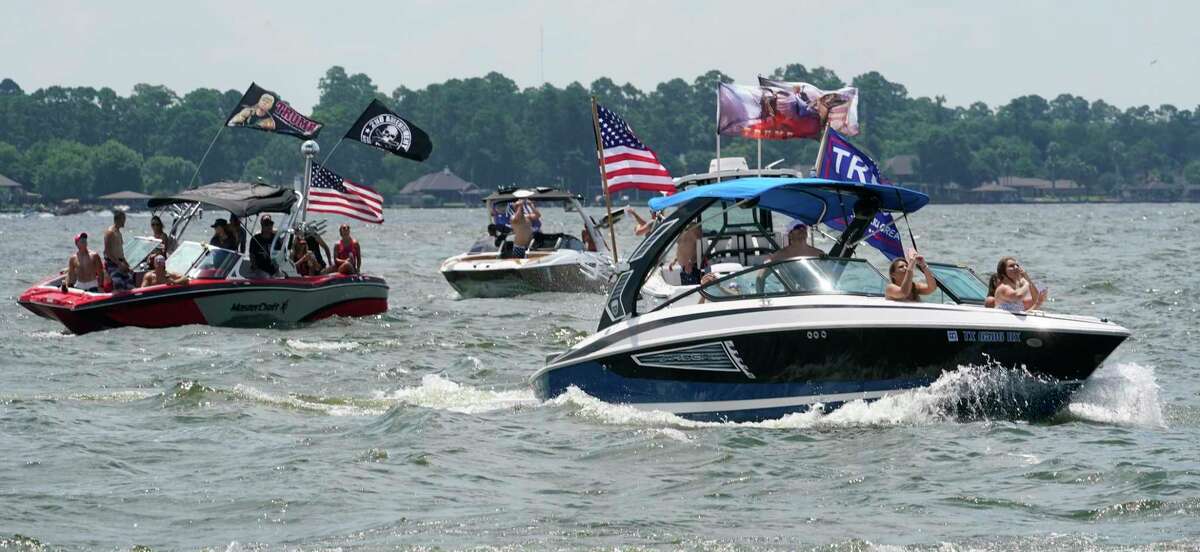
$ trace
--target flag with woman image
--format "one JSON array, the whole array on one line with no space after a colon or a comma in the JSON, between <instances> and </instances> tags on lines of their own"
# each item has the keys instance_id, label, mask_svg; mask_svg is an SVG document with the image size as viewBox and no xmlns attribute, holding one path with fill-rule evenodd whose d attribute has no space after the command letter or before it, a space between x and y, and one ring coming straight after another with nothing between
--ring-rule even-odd
<instances>
[{"instance_id":1,"label":"flag with woman image","mask_svg":"<svg viewBox=\"0 0 1200 552\"><path fill-rule=\"evenodd\" d=\"M770 140L805 139L819 140L826 124L849 135L856 135L859 130L857 118L857 89L845 88L832 92L827 92L807 83L776 81L760 77L759 86L751 86L720 83L718 91L718 134Z\"/></svg>"},{"instance_id":2,"label":"flag with woman image","mask_svg":"<svg viewBox=\"0 0 1200 552\"><path fill-rule=\"evenodd\" d=\"M866 183L891 184L882 177L876 164L870 157L856 148L838 132L830 128L820 155L818 166L817 177L832 180ZM900 234L890 213L879 212L871 223L866 242L880 251L889 261L904 257L904 249ZM843 230L849 221L839 218L825 221L827 225L836 230Z\"/></svg>"}]
</instances>

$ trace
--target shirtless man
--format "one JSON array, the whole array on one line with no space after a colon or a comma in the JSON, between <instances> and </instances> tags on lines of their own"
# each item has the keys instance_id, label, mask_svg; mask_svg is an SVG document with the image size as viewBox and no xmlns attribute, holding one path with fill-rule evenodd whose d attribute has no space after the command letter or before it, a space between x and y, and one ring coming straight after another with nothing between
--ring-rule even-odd
<instances>
[{"instance_id":1,"label":"shirtless man","mask_svg":"<svg viewBox=\"0 0 1200 552\"><path fill-rule=\"evenodd\" d=\"M144 275L141 287L148 287L163 284L186 285L190 279L185 275L180 275L166 272L166 258L161 255L156 255L153 262L154 270Z\"/></svg>"},{"instance_id":2,"label":"shirtless man","mask_svg":"<svg viewBox=\"0 0 1200 552\"><path fill-rule=\"evenodd\" d=\"M680 285L699 285L702 276L700 267L697 261L697 246L703 236L703 231L700 223L696 222L689 225L676 240L676 257L674 263L680 267Z\"/></svg>"},{"instance_id":3,"label":"shirtless man","mask_svg":"<svg viewBox=\"0 0 1200 552\"><path fill-rule=\"evenodd\" d=\"M115 211L113 215L113 224L104 233L104 248L103 253L106 271L113 284L113 291L128 290L134 288L134 281L132 272L123 252L123 238L121 231L125 223L126 217L123 211Z\"/></svg>"},{"instance_id":4,"label":"shirtless man","mask_svg":"<svg viewBox=\"0 0 1200 552\"><path fill-rule=\"evenodd\" d=\"M808 244L807 225L800 221L795 221L789 226L788 237L788 244L783 248L777 251L770 256L768 262L794 257L803 256L822 256L824 253L820 250Z\"/></svg>"},{"instance_id":5,"label":"shirtless man","mask_svg":"<svg viewBox=\"0 0 1200 552\"><path fill-rule=\"evenodd\" d=\"M535 228L540 222L540 212L529 200L520 200L514 203L513 214L510 222L513 232L513 258L524 258L533 240Z\"/></svg>"},{"instance_id":6,"label":"shirtless man","mask_svg":"<svg viewBox=\"0 0 1200 552\"><path fill-rule=\"evenodd\" d=\"M633 209L627 206L624 210L637 220L634 233L638 236L644 236L650 233L662 219L662 211L652 213L650 222L644 219Z\"/></svg>"},{"instance_id":7,"label":"shirtless man","mask_svg":"<svg viewBox=\"0 0 1200 552\"><path fill-rule=\"evenodd\" d=\"M104 276L103 267L99 254L89 251L87 241L88 236L84 231L75 236L74 242L77 247L77 252L69 258L67 274L61 285L61 289L65 292L70 286L90 292L99 292L100 284Z\"/></svg>"}]
</instances>

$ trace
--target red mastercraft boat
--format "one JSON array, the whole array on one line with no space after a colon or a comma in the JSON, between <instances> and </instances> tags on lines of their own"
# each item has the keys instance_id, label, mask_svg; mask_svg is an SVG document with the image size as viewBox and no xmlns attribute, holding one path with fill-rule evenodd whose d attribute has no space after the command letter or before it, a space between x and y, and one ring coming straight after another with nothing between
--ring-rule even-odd
<instances>
[{"instance_id":1,"label":"red mastercraft boat","mask_svg":"<svg viewBox=\"0 0 1200 552\"><path fill-rule=\"evenodd\" d=\"M76 334L127 326L159 328L193 324L220 326L263 327L304 323L332 316L370 316L387 311L388 286L382 278L365 275L332 274L302 277L287 260L292 236L298 232L311 232L311 228L297 224L293 213L270 247L284 277L263 279L261 272L251 270L247 242L234 251L196 242L182 242L167 259L166 272L177 276L188 275L187 284L163 284L126 291L96 293L61 287L65 275L50 278L24 291L17 302L40 316L56 320ZM220 182L166 197L150 199L150 207L186 205L173 226L172 235L180 235L192 218L199 216L201 204L230 211L250 223L251 230L257 223L257 215L268 212L291 213L298 197L293 190L259 184ZM148 270L148 259L160 249L158 240L139 237L126 243L126 257L134 262L135 272Z\"/></svg>"}]
</instances>

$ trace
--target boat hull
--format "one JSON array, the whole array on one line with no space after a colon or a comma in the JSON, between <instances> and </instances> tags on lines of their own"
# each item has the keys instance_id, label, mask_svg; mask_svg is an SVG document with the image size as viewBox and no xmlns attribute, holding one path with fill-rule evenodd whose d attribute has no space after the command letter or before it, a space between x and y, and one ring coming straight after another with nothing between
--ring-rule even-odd
<instances>
[{"instance_id":1,"label":"boat hull","mask_svg":"<svg viewBox=\"0 0 1200 552\"><path fill-rule=\"evenodd\" d=\"M1035 418L1054 413L1128 335L1126 329L1096 320L1072 319L1049 323L1046 317L1023 316L990 309L954 306L943 310L902 308L895 312L877 312L869 306L797 306L740 315L734 310L704 313L701 307L689 307L691 314L614 327L557 358L530 379L536 395L543 400L560 394L573 386L600 400L678 414L689 419L744 421L769 419L817 407L831 409L853 400L870 400L931 384L946 372L973 365L1015 369L1025 376L1021 413ZM730 335L713 323L729 328L752 327L751 331ZM808 321L785 320L803 315ZM682 339L669 337L671 329Z\"/></svg>"},{"instance_id":2,"label":"boat hull","mask_svg":"<svg viewBox=\"0 0 1200 552\"><path fill-rule=\"evenodd\" d=\"M95 294L71 290L65 293L52 286L40 285L29 289L17 300L22 306L40 316L59 321L71 332L77 334L122 327L162 328L193 324L239 327L265 327L290 325L309 322L332 316L367 316L386 312L388 287L383 279L367 276L326 275L317 277L264 280L195 280L185 286L155 286L122 293Z\"/></svg>"},{"instance_id":3,"label":"boat hull","mask_svg":"<svg viewBox=\"0 0 1200 552\"><path fill-rule=\"evenodd\" d=\"M560 253L533 259L501 259L493 257L464 256L448 259L443 265L441 271L447 282L464 298L496 298L543 292L597 293L605 291L612 271L606 260L594 255L571 252L567 254Z\"/></svg>"}]
</instances>

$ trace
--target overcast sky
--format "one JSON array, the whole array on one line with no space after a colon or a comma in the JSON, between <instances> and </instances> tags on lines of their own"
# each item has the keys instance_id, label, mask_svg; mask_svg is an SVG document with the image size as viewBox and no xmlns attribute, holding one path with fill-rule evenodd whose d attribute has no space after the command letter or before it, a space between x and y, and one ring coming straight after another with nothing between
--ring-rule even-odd
<instances>
[{"instance_id":1,"label":"overcast sky","mask_svg":"<svg viewBox=\"0 0 1200 552\"><path fill-rule=\"evenodd\" d=\"M789 63L829 67L845 80L872 69L906 86L912 96L944 95L952 106L983 101L994 107L1020 95L1071 93L1125 107L1168 103L1191 110L1200 105L1200 54L1196 46L1200 1L1117 1L782 1L772 2L616 0L601 1L310 1L74 2L40 0L4 3L0 45L0 78L11 77L27 91L51 85L110 87L127 96L136 82L163 84L181 94L199 87L242 90L253 80L306 111L317 101L317 80L332 64L369 75L386 94L401 84L415 89L451 78L478 76L497 70L525 87L542 83L539 44L544 42L544 80L558 86L605 76L646 89L676 76L690 81L709 69L718 69L743 82Z\"/></svg>"}]
</instances>

